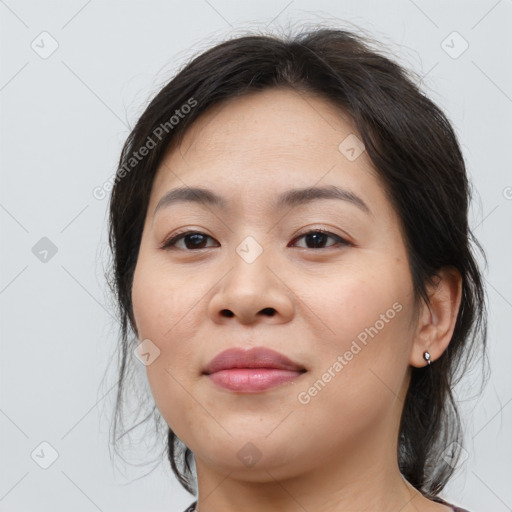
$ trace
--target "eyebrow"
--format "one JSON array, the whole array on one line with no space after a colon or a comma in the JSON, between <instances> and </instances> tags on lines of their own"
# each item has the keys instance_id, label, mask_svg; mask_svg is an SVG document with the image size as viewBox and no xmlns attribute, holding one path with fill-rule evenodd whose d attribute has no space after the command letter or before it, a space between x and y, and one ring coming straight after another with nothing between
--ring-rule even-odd
<instances>
[{"instance_id":1,"label":"eyebrow","mask_svg":"<svg viewBox=\"0 0 512 512\"><path fill-rule=\"evenodd\" d=\"M356 194L348 190L332 185L320 187L309 187L289 190L281 194L273 205L275 210L293 207L311 202L320 199L335 199L345 201L354 205L367 214L372 215L371 211L367 204ZM173 204L186 202L195 203L201 203L226 209L228 205L227 200L219 195L208 189L200 187L180 187L169 191L160 199L154 211L154 216L160 210Z\"/></svg>"}]
</instances>

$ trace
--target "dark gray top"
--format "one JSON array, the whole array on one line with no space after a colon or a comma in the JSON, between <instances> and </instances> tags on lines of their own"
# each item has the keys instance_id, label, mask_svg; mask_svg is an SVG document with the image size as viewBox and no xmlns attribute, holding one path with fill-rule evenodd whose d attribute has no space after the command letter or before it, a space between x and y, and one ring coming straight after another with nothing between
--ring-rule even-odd
<instances>
[{"instance_id":1,"label":"dark gray top","mask_svg":"<svg viewBox=\"0 0 512 512\"><path fill-rule=\"evenodd\" d=\"M447 502L441 498L437 497L436 497L432 500L443 504L444 504L451 507L452 508L454 512L470 512L466 509L464 509L456 506ZM198 501L194 501L184 512L193 512L196 506L197 502Z\"/></svg>"}]
</instances>

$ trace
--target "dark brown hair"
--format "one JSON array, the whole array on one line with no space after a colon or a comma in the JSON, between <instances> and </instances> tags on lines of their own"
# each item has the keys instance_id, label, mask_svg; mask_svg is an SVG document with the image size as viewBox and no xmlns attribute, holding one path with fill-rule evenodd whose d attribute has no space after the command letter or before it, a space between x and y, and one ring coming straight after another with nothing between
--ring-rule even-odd
<instances>
[{"instance_id":1,"label":"dark brown hair","mask_svg":"<svg viewBox=\"0 0 512 512\"><path fill-rule=\"evenodd\" d=\"M427 497L437 496L453 473L462 443L462 429L453 389L478 354L485 355L487 332L486 298L482 277L473 252L473 245L486 257L468 225L468 208L471 195L463 157L454 131L445 115L420 89L415 75L372 47L372 41L351 31L319 28L288 37L249 35L230 39L200 54L183 67L158 93L146 108L125 142L110 200L109 242L113 257L109 282L117 302L121 328L121 342L119 346L119 381L114 422L114 445L130 356L138 340L129 333L136 333L130 293L152 184L156 171L169 144L179 143L188 127L212 105L247 93L275 87L288 87L300 92L318 95L347 112L353 121L389 199L399 216L407 250L416 299L428 301L426 286L442 267L454 266L462 275L462 300L451 342L440 358L427 367L411 368L411 379L400 424L398 459L400 471L410 483ZM179 481L189 492L194 493L195 477L192 472L193 454L169 428L167 436L167 453L170 464ZM136 165L130 160L141 147L148 146L151 139L152 147ZM446 462L441 455L450 447L451 463ZM169 120L178 112L182 112L176 124ZM194 108L183 109L194 102Z\"/></svg>"}]
</instances>

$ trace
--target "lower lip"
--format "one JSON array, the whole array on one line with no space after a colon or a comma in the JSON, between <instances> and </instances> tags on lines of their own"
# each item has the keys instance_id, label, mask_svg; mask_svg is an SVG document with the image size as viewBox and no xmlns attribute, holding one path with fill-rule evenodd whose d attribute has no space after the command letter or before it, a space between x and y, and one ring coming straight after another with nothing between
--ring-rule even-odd
<instances>
[{"instance_id":1,"label":"lower lip","mask_svg":"<svg viewBox=\"0 0 512 512\"><path fill-rule=\"evenodd\" d=\"M262 368L248 369L250 368L237 368L220 371L207 375L216 385L229 390L249 393L254 392L263 391L294 380L301 376L303 372L278 369Z\"/></svg>"}]
</instances>

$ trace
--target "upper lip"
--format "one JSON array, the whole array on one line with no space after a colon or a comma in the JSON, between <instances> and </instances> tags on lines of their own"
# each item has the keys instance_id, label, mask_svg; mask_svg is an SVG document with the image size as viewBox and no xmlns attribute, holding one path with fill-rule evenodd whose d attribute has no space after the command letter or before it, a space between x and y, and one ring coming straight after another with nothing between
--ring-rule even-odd
<instances>
[{"instance_id":1,"label":"upper lip","mask_svg":"<svg viewBox=\"0 0 512 512\"><path fill-rule=\"evenodd\" d=\"M203 373L209 374L228 369L239 368L268 368L281 369L295 371L306 371L304 367L293 361L284 355L271 349L264 347L253 347L249 349L239 348L231 348L223 351L213 358L205 368Z\"/></svg>"}]
</instances>

